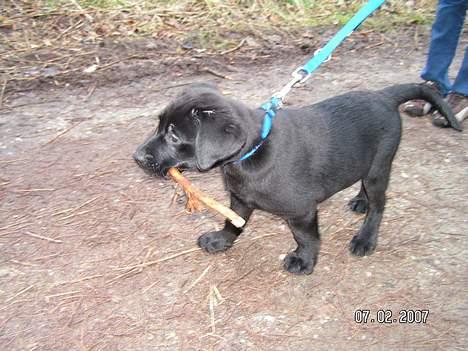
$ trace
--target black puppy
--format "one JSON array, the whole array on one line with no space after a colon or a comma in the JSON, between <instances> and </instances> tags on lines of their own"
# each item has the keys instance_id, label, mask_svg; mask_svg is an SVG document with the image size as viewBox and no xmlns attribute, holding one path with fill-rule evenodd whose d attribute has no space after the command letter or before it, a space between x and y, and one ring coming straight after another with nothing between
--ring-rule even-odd
<instances>
[{"instance_id":1,"label":"black puppy","mask_svg":"<svg viewBox=\"0 0 468 351\"><path fill-rule=\"evenodd\" d=\"M222 167L224 180L231 197L231 208L247 221L255 208L286 218L298 247L286 256L283 266L287 271L298 274L311 274L316 263L320 245L317 216L317 205L339 191L361 180L361 191L350 203L352 211L367 212L363 225L350 242L350 251L359 257L373 252L377 243L378 231L385 205L385 193L389 180L392 162L400 141L401 123L398 106L410 99L426 99L443 114L454 129L461 129L452 112L440 96L424 85L408 84L393 86L376 92L355 91L302 108L286 108L279 111L268 139L247 160L238 160L260 143L260 131L265 112L260 109L251 109L243 104L224 97L212 86L202 84L193 86L182 93L161 113L158 129L135 151L134 158L143 169L164 177L169 168L208 170L218 166ZM227 221L221 231L205 233L198 240L199 246L210 253L226 250L230 247L242 231Z\"/></svg>"}]
</instances>

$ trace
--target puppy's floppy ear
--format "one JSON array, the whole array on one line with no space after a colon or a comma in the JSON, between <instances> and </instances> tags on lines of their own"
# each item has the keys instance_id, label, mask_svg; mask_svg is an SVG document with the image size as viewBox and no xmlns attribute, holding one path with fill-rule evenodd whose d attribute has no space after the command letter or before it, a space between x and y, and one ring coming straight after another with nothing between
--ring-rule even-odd
<instances>
[{"instance_id":1,"label":"puppy's floppy ear","mask_svg":"<svg viewBox=\"0 0 468 351\"><path fill-rule=\"evenodd\" d=\"M210 110L206 111L198 110L199 118L199 127L195 143L195 151L198 167L200 171L206 171L212 168L218 163L228 159L240 151L246 141L246 135L237 121L233 120L228 120L218 115L217 111Z\"/></svg>"}]
</instances>

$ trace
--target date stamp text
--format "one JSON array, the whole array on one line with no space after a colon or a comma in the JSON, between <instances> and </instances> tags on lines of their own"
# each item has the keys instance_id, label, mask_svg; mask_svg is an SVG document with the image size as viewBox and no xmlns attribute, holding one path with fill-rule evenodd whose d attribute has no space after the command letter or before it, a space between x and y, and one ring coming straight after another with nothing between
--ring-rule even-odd
<instances>
[{"instance_id":1,"label":"date stamp text","mask_svg":"<svg viewBox=\"0 0 468 351\"><path fill-rule=\"evenodd\" d=\"M429 310L423 309L405 309L401 310L397 313L389 309L380 309L376 311L373 311L369 309L359 309L354 312L354 321L359 324L426 324L429 316Z\"/></svg>"}]
</instances>

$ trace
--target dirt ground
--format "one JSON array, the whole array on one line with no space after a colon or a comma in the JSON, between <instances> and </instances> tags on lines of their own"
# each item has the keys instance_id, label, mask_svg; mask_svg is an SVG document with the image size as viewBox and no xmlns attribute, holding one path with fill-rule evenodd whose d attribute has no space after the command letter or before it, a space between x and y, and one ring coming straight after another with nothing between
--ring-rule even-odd
<instances>
[{"instance_id":1,"label":"dirt ground","mask_svg":"<svg viewBox=\"0 0 468 351\"><path fill-rule=\"evenodd\" d=\"M210 213L187 215L171 181L147 177L130 159L135 148L155 126L157 113L179 91L179 85L197 81L215 81L225 93L257 107L289 79L289 74L308 57L293 49L275 58L272 50L269 59L248 58L237 52L238 59L204 61L210 70L192 70L196 56L172 66L157 60L144 61L144 66L116 66L112 72L114 79L108 84L96 84L92 80L63 86L27 89L8 95L0 117L0 350L407 350L464 350L468 349L467 260L467 132L433 128L428 118L414 119L404 116L404 135L394 165L379 245L373 256L359 258L349 255L348 244L363 219L346 208L346 203L358 189L354 186L320 205L320 227L323 241L320 259L312 276L295 276L283 271L281 257L296 246L283 220L258 211L234 247L225 253L210 255L197 250L196 239L201 233L222 227L223 219ZM397 42L371 41L352 51L349 44L315 74L304 88L295 89L287 103L300 107L353 89L377 89L397 83L418 81L418 73L424 63L426 42L409 32ZM217 170L206 174L185 173L195 185L220 201L229 204ZM404 310L429 310L426 323L377 323L382 310L390 310L396 320ZM354 321L355 310L371 310L367 324ZM150 65L152 74L135 74ZM232 79L216 78L212 72L220 72ZM462 53L458 53L456 67L460 64Z\"/></svg>"}]
</instances>

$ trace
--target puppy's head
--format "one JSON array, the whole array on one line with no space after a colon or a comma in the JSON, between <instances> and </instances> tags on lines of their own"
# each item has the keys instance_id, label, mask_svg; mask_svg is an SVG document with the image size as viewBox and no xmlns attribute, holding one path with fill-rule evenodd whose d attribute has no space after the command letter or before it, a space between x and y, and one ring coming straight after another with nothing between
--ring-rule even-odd
<instances>
[{"instance_id":1,"label":"puppy's head","mask_svg":"<svg viewBox=\"0 0 468 351\"><path fill-rule=\"evenodd\" d=\"M169 168L174 167L181 169L197 169L201 171L206 171L227 161L237 154L245 144L247 137L240 124L240 120L232 104L223 97L215 87L207 84L192 85L192 86L181 94L163 110L159 117L159 124L156 132L147 139L136 151L133 156L138 165L145 170L160 176L165 176Z\"/></svg>"}]
</instances>

